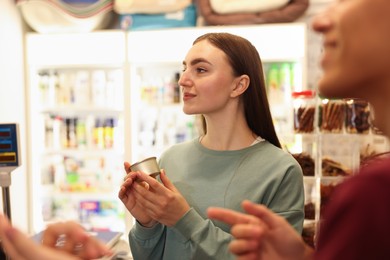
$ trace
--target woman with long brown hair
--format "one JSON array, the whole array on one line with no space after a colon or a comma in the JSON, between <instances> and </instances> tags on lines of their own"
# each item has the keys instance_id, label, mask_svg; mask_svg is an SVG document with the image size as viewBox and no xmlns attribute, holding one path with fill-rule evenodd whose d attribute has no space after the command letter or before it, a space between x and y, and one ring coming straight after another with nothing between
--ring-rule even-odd
<instances>
[{"instance_id":1,"label":"woman with long brown hair","mask_svg":"<svg viewBox=\"0 0 390 260\"><path fill-rule=\"evenodd\" d=\"M129 164L125 162L125 168L128 173L119 193L120 198L137 222L129 233L129 241L134 259L230 259L234 256L228 252L228 245L232 238L228 226L207 218L206 209L211 206L221 206L239 211L241 201L246 198L269 207L283 217L300 233L302 229L304 214L304 199L303 176L300 167L293 157L281 149L273 124L267 98L261 60L256 48L247 40L239 36L226 33L209 33L197 38L183 61L183 71L178 83L181 87L184 113L192 115L201 115L204 120L204 132L199 138L172 146L162 154L158 164L162 170L159 181L141 172L130 172Z\"/></svg>"}]
</instances>

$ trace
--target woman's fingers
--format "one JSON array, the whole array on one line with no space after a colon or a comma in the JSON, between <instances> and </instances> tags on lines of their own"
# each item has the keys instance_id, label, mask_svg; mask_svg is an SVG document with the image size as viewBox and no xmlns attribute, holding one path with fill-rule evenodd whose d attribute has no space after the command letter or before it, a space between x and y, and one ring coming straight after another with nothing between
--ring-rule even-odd
<instances>
[{"instance_id":1,"label":"woman's fingers","mask_svg":"<svg viewBox=\"0 0 390 260\"><path fill-rule=\"evenodd\" d=\"M137 181L140 182L146 182L149 186L151 188L154 190L157 190L161 188L162 186L162 184L160 183L154 178L142 172L138 172L140 171L136 172L137 176Z\"/></svg>"},{"instance_id":2,"label":"woman's fingers","mask_svg":"<svg viewBox=\"0 0 390 260\"><path fill-rule=\"evenodd\" d=\"M162 169L160 174L160 178L164 186L170 190L176 192L177 190L175 186L173 184L169 179L166 174L165 170L163 169Z\"/></svg>"},{"instance_id":3,"label":"woman's fingers","mask_svg":"<svg viewBox=\"0 0 390 260\"><path fill-rule=\"evenodd\" d=\"M131 172L130 167L131 166L129 162L124 162L124 168L126 172L127 173Z\"/></svg>"}]
</instances>

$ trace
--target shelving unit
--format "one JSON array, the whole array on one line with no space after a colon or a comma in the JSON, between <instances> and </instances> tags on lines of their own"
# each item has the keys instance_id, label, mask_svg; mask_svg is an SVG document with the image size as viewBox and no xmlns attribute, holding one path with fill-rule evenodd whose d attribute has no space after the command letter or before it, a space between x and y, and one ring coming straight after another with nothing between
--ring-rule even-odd
<instances>
[{"instance_id":1,"label":"shelving unit","mask_svg":"<svg viewBox=\"0 0 390 260\"><path fill-rule=\"evenodd\" d=\"M296 158L303 168L305 188L305 219L303 237L308 244L315 247L315 237L319 229L319 224L323 220L323 213L326 206L335 187L350 177L356 174L359 169L370 156L390 151L389 142L387 138L379 134L370 126L369 119L369 111L364 111L364 114L355 113L356 124L367 124L368 128L355 125L359 128L365 130L360 132L350 128L354 123L348 122L347 107L342 105L352 102L349 100L340 100L336 101L341 105L339 110L332 110L337 114L341 113L340 124L335 123L331 129L322 127L320 118L321 110L321 101L317 98L316 107L316 111L311 116L315 116L312 133L294 133L295 141L294 146L290 147L290 151ZM333 114L331 118L335 118Z\"/></svg>"},{"instance_id":2,"label":"shelving unit","mask_svg":"<svg viewBox=\"0 0 390 260\"><path fill-rule=\"evenodd\" d=\"M54 221L73 219L92 230L107 229L121 231L125 230L124 208L117 196L116 187L120 185L121 179L118 173L123 171L121 166L124 160L124 131L123 122L125 115L123 91L124 87L125 37L123 32L112 31L87 34L65 34L47 35L31 33L27 35L27 87L29 114L29 155L28 162L31 193L31 224L34 232L39 232L47 224Z\"/></svg>"}]
</instances>

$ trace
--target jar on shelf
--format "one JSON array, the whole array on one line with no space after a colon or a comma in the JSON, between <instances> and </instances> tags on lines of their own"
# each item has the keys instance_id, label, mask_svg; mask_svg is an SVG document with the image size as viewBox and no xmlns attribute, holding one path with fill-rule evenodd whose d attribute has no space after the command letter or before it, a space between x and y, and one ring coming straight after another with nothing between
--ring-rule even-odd
<instances>
[{"instance_id":1,"label":"jar on shelf","mask_svg":"<svg viewBox=\"0 0 390 260\"><path fill-rule=\"evenodd\" d=\"M342 133L344 125L345 119L345 103L343 100L333 99L329 99L323 98L321 101L319 108L319 128L321 132L328 133Z\"/></svg>"},{"instance_id":2,"label":"jar on shelf","mask_svg":"<svg viewBox=\"0 0 390 260\"><path fill-rule=\"evenodd\" d=\"M347 132L350 133L367 134L370 129L370 114L369 103L362 99L349 99L345 101L346 105L346 119L345 123Z\"/></svg>"},{"instance_id":3,"label":"jar on shelf","mask_svg":"<svg viewBox=\"0 0 390 260\"><path fill-rule=\"evenodd\" d=\"M292 93L293 103L293 117L294 133L313 133L315 129L315 117L316 105L315 92L311 90L305 90L307 91L295 92Z\"/></svg>"}]
</instances>

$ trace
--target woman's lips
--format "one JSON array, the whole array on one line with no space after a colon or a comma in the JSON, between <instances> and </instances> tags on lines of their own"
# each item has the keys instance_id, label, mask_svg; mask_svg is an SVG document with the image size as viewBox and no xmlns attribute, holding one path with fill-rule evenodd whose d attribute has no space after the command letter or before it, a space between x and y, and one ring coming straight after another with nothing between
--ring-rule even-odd
<instances>
[{"instance_id":1,"label":"woman's lips","mask_svg":"<svg viewBox=\"0 0 390 260\"><path fill-rule=\"evenodd\" d=\"M187 101L195 97L196 95L195 94L187 93L183 93L183 101Z\"/></svg>"}]
</instances>

